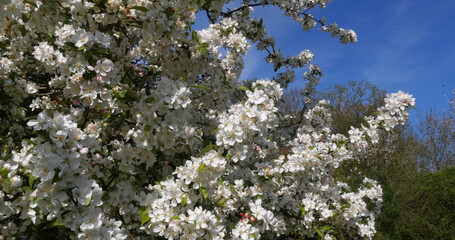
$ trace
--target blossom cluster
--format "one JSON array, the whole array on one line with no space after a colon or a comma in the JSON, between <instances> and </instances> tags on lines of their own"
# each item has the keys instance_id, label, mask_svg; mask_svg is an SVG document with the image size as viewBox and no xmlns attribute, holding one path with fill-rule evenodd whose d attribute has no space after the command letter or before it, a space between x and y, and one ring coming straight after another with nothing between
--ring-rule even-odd
<instances>
[{"instance_id":1,"label":"blossom cluster","mask_svg":"<svg viewBox=\"0 0 455 240\"><path fill-rule=\"evenodd\" d=\"M388 95L377 115L365 118L365 125L350 130L347 136L332 132L328 101L312 102L311 97L322 75L322 70L312 63L314 56L308 49L294 56L283 57L260 19L250 17L255 6L275 5L308 30L318 25L345 43L356 42L355 33L317 19L308 13L314 7L327 7L328 0L272 1L245 1L235 8L227 9L228 0L197 1L193 0L106 0L69 0L55 1L33 0L6 0L0 7L0 151L0 239L21 239L50 234L67 239L147 239L158 237L173 239L273 239L279 236L288 238L315 237L330 239L341 236L371 239L375 232L374 224L382 199L382 189L374 180L366 179L360 187L353 187L333 177L334 171L346 160L363 154L379 140L380 131L388 131L408 118L408 108L414 106L414 98L402 92ZM292 116L283 116L278 108L284 88L295 79L294 68L309 68L303 77L307 82L304 91L306 108L299 123L287 125ZM276 75L273 80L259 80L240 83L244 57L251 45L268 54L265 60L273 65ZM206 29L192 30L198 12L205 14L210 22Z\"/></svg>"}]
</instances>

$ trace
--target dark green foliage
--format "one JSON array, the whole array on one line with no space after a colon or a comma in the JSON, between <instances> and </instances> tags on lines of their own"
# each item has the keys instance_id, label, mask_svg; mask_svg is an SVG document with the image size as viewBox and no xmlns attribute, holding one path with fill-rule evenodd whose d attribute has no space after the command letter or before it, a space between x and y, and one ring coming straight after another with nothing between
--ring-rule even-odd
<instances>
[{"instance_id":1,"label":"dark green foliage","mask_svg":"<svg viewBox=\"0 0 455 240\"><path fill-rule=\"evenodd\" d=\"M398 215L395 224L395 231L391 238L396 239L455 239L455 167L451 167L434 173L426 173L416 177L414 183L406 186L402 186L402 189L396 193L395 206Z\"/></svg>"}]
</instances>

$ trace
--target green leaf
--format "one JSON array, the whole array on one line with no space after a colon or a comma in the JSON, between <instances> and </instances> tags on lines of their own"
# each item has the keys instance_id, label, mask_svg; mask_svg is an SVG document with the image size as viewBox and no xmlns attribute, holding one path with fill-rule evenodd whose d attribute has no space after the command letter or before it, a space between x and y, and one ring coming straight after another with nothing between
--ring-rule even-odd
<instances>
[{"instance_id":1,"label":"green leaf","mask_svg":"<svg viewBox=\"0 0 455 240\"><path fill-rule=\"evenodd\" d=\"M10 185L11 183L11 182L10 178L6 178L2 180L2 183L6 185ZM6 193L8 194L12 194L13 189L12 188Z\"/></svg>"},{"instance_id":2,"label":"green leaf","mask_svg":"<svg viewBox=\"0 0 455 240\"><path fill-rule=\"evenodd\" d=\"M322 227L321 230L323 233L328 231L331 230L331 226L330 225L326 225Z\"/></svg>"},{"instance_id":3,"label":"green leaf","mask_svg":"<svg viewBox=\"0 0 455 240\"><path fill-rule=\"evenodd\" d=\"M224 182L223 178L219 177L221 178L218 178L217 182L217 186L222 186Z\"/></svg>"},{"instance_id":4,"label":"green leaf","mask_svg":"<svg viewBox=\"0 0 455 240\"><path fill-rule=\"evenodd\" d=\"M126 77L125 80L129 87L132 87L133 83L131 79L128 77Z\"/></svg>"},{"instance_id":5,"label":"green leaf","mask_svg":"<svg viewBox=\"0 0 455 240\"><path fill-rule=\"evenodd\" d=\"M339 148L347 144L347 142L348 144L350 140L349 139L345 139L347 140L341 141L336 142L338 148Z\"/></svg>"},{"instance_id":6,"label":"green leaf","mask_svg":"<svg viewBox=\"0 0 455 240\"><path fill-rule=\"evenodd\" d=\"M200 190L199 188L202 198L202 200L206 200L208 196L207 188L206 190L204 187L200 187Z\"/></svg>"},{"instance_id":7,"label":"green leaf","mask_svg":"<svg viewBox=\"0 0 455 240\"><path fill-rule=\"evenodd\" d=\"M173 8L168 8L164 10L164 12L168 17L172 16L175 12L175 9Z\"/></svg>"},{"instance_id":8,"label":"green leaf","mask_svg":"<svg viewBox=\"0 0 455 240\"><path fill-rule=\"evenodd\" d=\"M4 43L0 43L0 49L5 52L9 50L7 48L8 46L8 45Z\"/></svg>"},{"instance_id":9,"label":"green leaf","mask_svg":"<svg viewBox=\"0 0 455 240\"><path fill-rule=\"evenodd\" d=\"M179 216L175 216L170 219L172 220L176 219L174 220L180 220L180 217Z\"/></svg>"},{"instance_id":10,"label":"green leaf","mask_svg":"<svg viewBox=\"0 0 455 240\"><path fill-rule=\"evenodd\" d=\"M40 219L43 220L44 219L44 215L41 209L38 208L37 211Z\"/></svg>"},{"instance_id":11,"label":"green leaf","mask_svg":"<svg viewBox=\"0 0 455 240\"><path fill-rule=\"evenodd\" d=\"M32 145L36 146L37 144L37 143L29 139L22 139L22 141L24 141L30 144L31 145Z\"/></svg>"},{"instance_id":12,"label":"green leaf","mask_svg":"<svg viewBox=\"0 0 455 240\"><path fill-rule=\"evenodd\" d=\"M305 215L306 211L303 204L300 204L299 209L298 216L301 218Z\"/></svg>"},{"instance_id":13,"label":"green leaf","mask_svg":"<svg viewBox=\"0 0 455 240\"><path fill-rule=\"evenodd\" d=\"M150 218L148 214L148 208L144 206L143 207L142 206L140 210L141 220L141 225L144 225L148 220L149 222Z\"/></svg>"},{"instance_id":14,"label":"green leaf","mask_svg":"<svg viewBox=\"0 0 455 240\"><path fill-rule=\"evenodd\" d=\"M23 13L22 15L22 19L24 23L28 22L31 16L31 14L27 12L28 13Z\"/></svg>"},{"instance_id":15,"label":"green leaf","mask_svg":"<svg viewBox=\"0 0 455 240\"><path fill-rule=\"evenodd\" d=\"M207 87L208 86L198 85L192 85L188 87L202 89L209 91L211 91L211 88Z\"/></svg>"},{"instance_id":16,"label":"green leaf","mask_svg":"<svg viewBox=\"0 0 455 240\"><path fill-rule=\"evenodd\" d=\"M151 103L155 101L155 98L151 97L149 97L144 100L144 101L148 103Z\"/></svg>"},{"instance_id":17,"label":"green leaf","mask_svg":"<svg viewBox=\"0 0 455 240\"><path fill-rule=\"evenodd\" d=\"M205 228L205 232L208 236L208 239L213 239L213 236L210 230L206 229Z\"/></svg>"},{"instance_id":18,"label":"green leaf","mask_svg":"<svg viewBox=\"0 0 455 240\"><path fill-rule=\"evenodd\" d=\"M254 183L252 181L248 180L245 181L245 186L250 187L254 186Z\"/></svg>"},{"instance_id":19,"label":"green leaf","mask_svg":"<svg viewBox=\"0 0 455 240\"><path fill-rule=\"evenodd\" d=\"M204 170L206 166L205 163L201 163L201 164L198 168L198 172L199 174Z\"/></svg>"},{"instance_id":20,"label":"green leaf","mask_svg":"<svg viewBox=\"0 0 455 240\"><path fill-rule=\"evenodd\" d=\"M183 196L181 200L183 200L181 202L183 208L187 203L187 199L184 197Z\"/></svg>"},{"instance_id":21,"label":"green leaf","mask_svg":"<svg viewBox=\"0 0 455 240\"><path fill-rule=\"evenodd\" d=\"M96 6L101 8L105 8L105 4L109 1L107 0L99 0L101 1L97 1Z\"/></svg>"},{"instance_id":22,"label":"green leaf","mask_svg":"<svg viewBox=\"0 0 455 240\"><path fill-rule=\"evenodd\" d=\"M198 35L196 31L193 31L192 34L192 39L197 42L199 42L199 40Z\"/></svg>"},{"instance_id":23,"label":"green leaf","mask_svg":"<svg viewBox=\"0 0 455 240\"><path fill-rule=\"evenodd\" d=\"M121 98L121 99L125 98L126 94L126 91L119 91L114 94L118 97L116 98Z\"/></svg>"},{"instance_id":24,"label":"green leaf","mask_svg":"<svg viewBox=\"0 0 455 240\"><path fill-rule=\"evenodd\" d=\"M146 7L140 6L134 6L129 9L133 9L145 12L149 11Z\"/></svg>"},{"instance_id":25,"label":"green leaf","mask_svg":"<svg viewBox=\"0 0 455 240\"><path fill-rule=\"evenodd\" d=\"M25 26L21 25L19 28L19 30L22 36L24 37L25 36L27 32L25 28Z\"/></svg>"},{"instance_id":26,"label":"green leaf","mask_svg":"<svg viewBox=\"0 0 455 240\"><path fill-rule=\"evenodd\" d=\"M24 2L29 4L35 7L37 7L36 3L32 1L28 0L24 0Z\"/></svg>"},{"instance_id":27,"label":"green leaf","mask_svg":"<svg viewBox=\"0 0 455 240\"><path fill-rule=\"evenodd\" d=\"M34 176L32 175L34 174L30 174L29 177L28 181L29 179L29 186L32 187L34 182L38 177Z\"/></svg>"},{"instance_id":28,"label":"green leaf","mask_svg":"<svg viewBox=\"0 0 455 240\"><path fill-rule=\"evenodd\" d=\"M85 200L85 206L89 206L91 201L91 199L87 197Z\"/></svg>"},{"instance_id":29,"label":"green leaf","mask_svg":"<svg viewBox=\"0 0 455 240\"><path fill-rule=\"evenodd\" d=\"M257 239L256 235L251 233L250 235L255 239Z\"/></svg>"},{"instance_id":30,"label":"green leaf","mask_svg":"<svg viewBox=\"0 0 455 240\"><path fill-rule=\"evenodd\" d=\"M52 180L52 183L55 183L60 181L63 179L59 176L60 170L61 169L56 169Z\"/></svg>"},{"instance_id":31,"label":"green leaf","mask_svg":"<svg viewBox=\"0 0 455 240\"><path fill-rule=\"evenodd\" d=\"M9 170L5 168L2 168L0 171L1 175L3 179L7 178L7 176L9 172Z\"/></svg>"},{"instance_id":32,"label":"green leaf","mask_svg":"<svg viewBox=\"0 0 455 240\"><path fill-rule=\"evenodd\" d=\"M127 113L123 112L121 113L120 114L120 118L119 119L120 125L123 124L126 118Z\"/></svg>"},{"instance_id":33,"label":"green leaf","mask_svg":"<svg viewBox=\"0 0 455 240\"><path fill-rule=\"evenodd\" d=\"M64 223L58 222L55 220L45 226L44 229L54 228L59 227L64 227Z\"/></svg>"},{"instance_id":34,"label":"green leaf","mask_svg":"<svg viewBox=\"0 0 455 240\"><path fill-rule=\"evenodd\" d=\"M246 92L247 90L248 92L249 88L245 86L241 85L243 86L239 86L238 89Z\"/></svg>"},{"instance_id":35,"label":"green leaf","mask_svg":"<svg viewBox=\"0 0 455 240\"><path fill-rule=\"evenodd\" d=\"M323 238L324 237L322 233L319 229L316 229L316 231L321 238Z\"/></svg>"},{"instance_id":36,"label":"green leaf","mask_svg":"<svg viewBox=\"0 0 455 240\"><path fill-rule=\"evenodd\" d=\"M147 135L151 128L151 126L147 124L144 128L144 135Z\"/></svg>"},{"instance_id":37,"label":"green leaf","mask_svg":"<svg viewBox=\"0 0 455 240\"><path fill-rule=\"evenodd\" d=\"M157 151L156 146L153 146L152 152L155 156L157 153Z\"/></svg>"},{"instance_id":38,"label":"green leaf","mask_svg":"<svg viewBox=\"0 0 455 240\"><path fill-rule=\"evenodd\" d=\"M33 203L37 203L45 198L35 198L33 201Z\"/></svg>"},{"instance_id":39,"label":"green leaf","mask_svg":"<svg viewBox=\"0 0 455 240\"><path fill-rule=\"evenodd\" d=\"M350 203L345 203L341 205L341 209L345 209L350 208Z\"/></svg>"},{"instance_id":40,"label":"green leaf","mask_svg":"<svg viewBox=\"0 0 455 240\"><path fill-rule=\"evenodd\" d=\"M218 206L216 207L220 207L224 205L227 200L228 199L223 198L219 200L216 205Z\"/></svg>"},{"instance_id":41,"label":"green leaf","mask_svg":"<svg viewBox=\"0 0 455 240\"><path fill-rule=\"evenodd\" d=\"M25 121L28 121L32 119L36 119L37 117L37 115L31 115L33 116L29 116L22 119Z\"/></svg>"},{"instance_id":42,"label":"green leaf","mask_svg":"<svg viewBox=\"0 0 455 240\"><path fill-rule=\"evenodd\" d=\"M213 149L213 146L210 142L209 145L208 145L204 148L202 149L200 154L203 155L209 151Z\"/></svg>"},{"instance_id":43,"label":"green leaf","mask_svg":"<svg viewBox=\"0 0 455 240\"><path fill-rule=\"evenodd\" d=\"M102 195L102 200L105 201L109 200L110 199L109 194L110 193L106 192Z\"/></svg>"},{"instance_id":44,"label":"green leaf","mask_svg":"<svg viewBox=\"0 0 455 240\"><path fill-rule=\"evenodd\" d=\"M210 9L210 8L212 1L213 0L205 0L202 5L204 8L209 9Z\"/></svg>"},{"instance_id":45,"label":"green leaf","mask_svg":"<svg viewBox=\"0 0 455 240\"><path fill-rule=\"evenodd\" d=\"M74 43L72 42L65 42L64 44L69 47L73 49L76 49L76 47Z\"/></svg>"},{"instance_id":46,"label":"green leaf","mask_svg":"<svg viewBox=\"0 0 455 240\"><path fill-rule=\"evenodd\" d=\"M229 181L229 185L231 192L236 192L235 188Z\"/></svg>"},{"instance_id":47,"label":"green leaf","mask_svg":"<svg viewBox=\"0 0 455 240\"><path fill-rule=\"evenodd\" d=\"M199 50L202 52L207 52L207 48L209 47L208 43L204 42L205 43L201 43L199 46Z\"/></svg>"}]
</instances>

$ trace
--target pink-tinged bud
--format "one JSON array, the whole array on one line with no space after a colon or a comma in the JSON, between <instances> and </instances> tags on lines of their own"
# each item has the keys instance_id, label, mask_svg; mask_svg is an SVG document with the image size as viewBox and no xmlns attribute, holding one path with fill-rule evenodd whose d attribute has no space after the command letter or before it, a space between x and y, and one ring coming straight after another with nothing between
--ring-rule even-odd
<instances>
[{"instance_id":1,"label":"pink-tinged bud","mask_svg":"<svg viewBox=\"0 0 455 240\"><path fill-rule=\"evenodd\" d=\"M93 71L95 71L95 68L91 66L87 66L88 70Z\"/></svg>"},{"instance_id":2,"label":"pink-tinged bud","mask_svg":"<svg viewBox=\"0 0 455 240\"><path fill-rule=\"evenodd\" d=\"M34 198L37 197L38 191L39 190L35 190L31 193L30 197Z\"/></svg>"},{"instance_id":3,"label":"pink-tinged bud","mask_svg":"<svg viewBox=\"0 0 455 240\"><path fill-rule=\"evenodd\" d=\"M251 217L248 219L252 222L256 221L255 220L255 218L253 217Z\"/></svg>"},{"instance_id":4,"label":"pink-tinged bud","mask_svg":"<svg viewBox=\"0 0 455 240\"><path fill-rule=\"evenodd\" d=\"M74 106L75 105L79 105L81 103L80 99L76 99L74 100L73 101Z\"/></svg>"},{"instance_id":5,"label":"pink-tinged bud","mask_svg":"<svg viewBox=\"0 0 455 240\"><path fill-rule=\"evenodd\" d=\"M95 164L94 163L90 163L90 165L93 169L95 166Z\"/></svg>"},{"instance_id":6,"label":"pink-tinged bud","mask_svg":"<svg viewBox=\"0 0 455 240\"><path fill-rule=\"evenodd\" d=\"M243 217L243 213L238 214L242 217Z\"/></svg>"},{"instance_id":7,"label":"pink-tinged bud","mask_svg":"<svg viewBox=\"0 0 455 240\"><path fill-rule=\"evenodd\" d=\"M100 75L99 74L96 78L96 80L99 82L97 83L101 83L103 81L103 77Z\"/></svg>"},{"instance_id":8,"label":"pink-tinged bud","mask_svg":"<svg viewBox=\"0 0 455 240\"><path fill-rule=\"evenodd\" d=\"M245 217L248 218L248 213L245 213Z\"/></svg>"},{"instance_id":9,"label":"pink-tinged bud","mask_svg":"<svg viewBox=\"0 0 455 240\"><path fill-rule=\"evenodd\" d=\"M89 148L83 148L79 150L79 153L83 155L87 154L89 150L87 149Z\"/></svg>"}]
</instances>

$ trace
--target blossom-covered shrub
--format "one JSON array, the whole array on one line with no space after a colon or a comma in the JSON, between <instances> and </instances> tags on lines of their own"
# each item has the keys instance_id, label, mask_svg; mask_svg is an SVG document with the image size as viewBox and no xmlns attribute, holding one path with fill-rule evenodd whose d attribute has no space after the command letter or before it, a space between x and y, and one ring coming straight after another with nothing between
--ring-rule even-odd
<instances>
[{"instance_id":1,"label":"blossom-covered shrub","mask_svg":"<svg viewBox=\"0 0 455 240\"><path fill-rule=\"evenodd\" d=\"M365 179L361 187L354 189L333 177L332 173L345 160L364 154L370 145L378 141L378 131L387 130L407 120L407 108L414 106L414 98L402 92L389 95L376 115L366 119L367 124L361 128L352 128L347 136L332 132L327 100L303 111L304 118L296 124L291 116L283 116L277 108L284 87L294 80L293 69L307 66L305 103L310 107L311 95L323 72L315 65L310 65L314 55L307 49L295 56L285 57L276 48L274 38L268 35L261 19L250 18L255 6L276 5L288 16L300 23L305 31L319 25L342 43L351 43L357 40L354 32L314 18L309 12L313 7L326 7L327 0L277 1L245 1L231 11L223 6L230 1L211 0L7 0L0 7L0 114L2 122L0 129L1 158L0 163L0 233L2 239L27 237L32 238L50 234L76 239L149 239L162 237L172 239L244 239L310 236L330 239L341 236L372 238L375 232L374 222L380 208L382 189L374 180ZM243 67L243 58L251 44L268 53L266 60L273 65L277 73L276 81L258 80L247 86L240 86L239 77ZM205 12L211 23L208 28L198 31L191 30L198 12Z\"/></svg>"}]
</instances>

